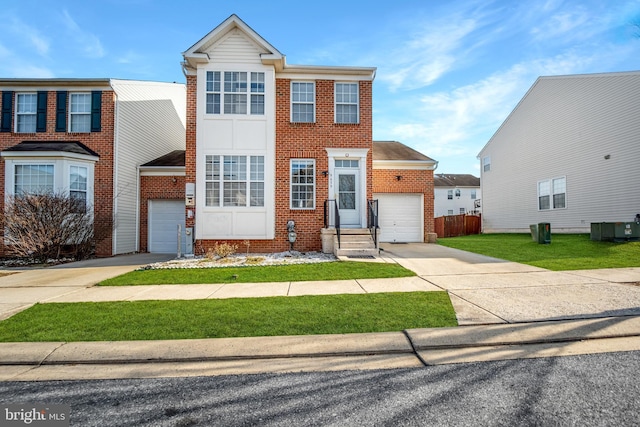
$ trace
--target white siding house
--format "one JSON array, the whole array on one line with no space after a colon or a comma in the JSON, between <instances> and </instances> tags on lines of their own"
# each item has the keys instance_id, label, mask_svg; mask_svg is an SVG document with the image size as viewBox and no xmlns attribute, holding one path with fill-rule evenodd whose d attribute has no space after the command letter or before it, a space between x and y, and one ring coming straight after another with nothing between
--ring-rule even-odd
<instances>
[{"instance_id":1,"label":"white siding house","mask_svg":"<svg viewBox=\"0 0 640 427\"><path fill-rule=\"evenodd\" d=\"M120 80L111 80L111 85L116 95L114 143L114 207L113 254L129 253L139 251L139 174L138 167L143 164L173 150L185 149L186 92L184 84Z\"/></svg>"},{"instance_id":2,"label":"white siding house","mask_svg":"<svg viewBox=\"0 0 640 427\"><path fill-rule=\"evenodd\" d=\"M450 215L456 215L468 213L479 213L481 197L480 179L472 175L466 174L436 174L434 177L434 216L438 217Z\"/></svg>"},{"instance_id":3,"label":"white siding house","mask_svg":"<svg viewBox=\"0 0 640 427\"><path fill-rule=\"evenodd\" d=\"M528 232L530 223L550 222L552 232L589 232L591 222L632 221L640 209L640 71L614 73L541 77L537 80L478 155L480 161L483 217L483 232Z\"/></svg>"}]
</instances>

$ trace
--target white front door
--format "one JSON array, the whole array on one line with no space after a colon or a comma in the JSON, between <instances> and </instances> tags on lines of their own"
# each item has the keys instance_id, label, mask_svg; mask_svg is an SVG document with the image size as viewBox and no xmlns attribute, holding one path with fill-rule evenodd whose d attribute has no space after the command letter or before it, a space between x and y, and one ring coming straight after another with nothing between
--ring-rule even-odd
<instances>
[{"instance_id":1,"label":"white front door","mask_svg":"<svg viewBox=\"0 0 640 427\"><path fill-rule=\"evenodd\" d=\"M357 228L361 227L360 210L359 178L359 170L354 169L348 170L336 170L337 184L337 200L340 219L340 226L347 228L352 227Z\"/></svg>"}]
</instances>

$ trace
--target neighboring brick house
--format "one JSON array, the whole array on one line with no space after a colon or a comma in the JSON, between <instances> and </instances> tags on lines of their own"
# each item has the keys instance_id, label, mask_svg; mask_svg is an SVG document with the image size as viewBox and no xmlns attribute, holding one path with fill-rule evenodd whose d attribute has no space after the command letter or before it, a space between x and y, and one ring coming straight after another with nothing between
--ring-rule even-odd
<instances>
[{"instance_id":1,"label":"neighboring brick house","mask_svg":"<svg viewBox=\"0 0 640 427\"><path fill-rule=\"evenodd\" d=\"M336 219L333 213L337 204L341 230L366 230L375 191L385 200L380 207L385 214L394 212L392 204L409 202L410 221L421 220L419 227L412 223L410 233L398 233L404 220L395 212L395 221L382 217L381 222L397 231L383 230L381 235L391 241L424 241L433 230L433 172L436 162L398 143L383 143L399 148L407 158L380 159L386 170L375 171L372 137L372 85L376 69L372 67L351 67L292 65L286 63L285 56L236 16L232 15L184 53L183 69L187 80L187 101L185 183L187 188L186 227L194 230L196 252L205 251L219 241L250 242L251 251L262 252L282 251L290 248L288 223L293 220L296 234L295 249L302 251L319 250L323 247L321 233L334 230ZM143 194L147 185L167 190L171 185L151 184L142 176ZM155 163L160 175L162 160ZM406 178L396 182L397 174ZM164 159L170 169L172 162ZM389 183L386 174L394 179Z\"/></svg>"},{"instance_id":2,"label":"neighboring brick house","mask_svg":"<svg viewBox=\"0 0 640 427\"><path fill-rule=\"evenodd\" d=\"M5 196L21 192L43 191L68 192L85 200L88 207L93 207L96 219L112 230L97 243L96 252L100 257L139 251L139 181L138 166L172 150L184 148L185 130L185 86L180 84L108 79L0 79L0 151L3 160L0 164L0 188ZM4 255L5 247L0 242L0 255ZM0 197L0 207L4 207L5 197Z\"/></svg>"},{"instance_id":3,"label":"neighboring brick house","mask_svg":"<svg viewBox=\"0 0 640 427\"><path fill-rule=\"evenodd\" d=\"M434 208L435 212L435 217L473 213L480 213L481 190L480 189L480 178L474 176L469 174L436 174L434 178L435 196Z\"/></svg>"}]
</instances>

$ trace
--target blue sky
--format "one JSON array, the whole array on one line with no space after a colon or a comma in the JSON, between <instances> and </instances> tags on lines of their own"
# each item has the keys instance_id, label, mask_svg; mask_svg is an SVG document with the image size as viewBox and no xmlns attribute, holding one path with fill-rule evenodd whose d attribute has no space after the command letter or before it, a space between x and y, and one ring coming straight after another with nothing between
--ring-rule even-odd
<instances>
[{"instance_id":1,"label":"blue sky","mask_svg":"<svg viewBox=\"0 0 640 427\"><path fill-rule=\"evenodd\" d=\"M85 78L104 77L185 82L180 66L181 54L234 12L287 57L288 64L371 66L378 67L374 88L374 140L398 140L439 161L438 173L469 173L479 176L479 164L476 156L539 75L549 75L640 70L640 29L631 24L640 22L640 0L431 0L382 2L325 0L313 2L276 0L267 1L215 0L204 1L100 0L21 0L0 8L0 77Z\"/></svg>"}]
</instances>

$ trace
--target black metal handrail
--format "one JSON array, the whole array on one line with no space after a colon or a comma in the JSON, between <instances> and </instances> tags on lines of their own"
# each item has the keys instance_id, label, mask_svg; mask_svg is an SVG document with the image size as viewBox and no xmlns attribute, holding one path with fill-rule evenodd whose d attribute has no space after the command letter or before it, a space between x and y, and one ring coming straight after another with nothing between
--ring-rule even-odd
<instances>
[{"instance_id":1,"label":"black metal handrail","mask_svg":"<svg viewBox=\"0 0 640 427\"><path fill-rule=\"evenodd\" d=\"M378 199L374 200L367 200L367 208L368 212L367 219L367 227L370 231L374 242L375 248L378 248L377 235L378 235L377 231L379 227L378 208Z\"/></svg>"},{"instance_id":2,"label":"black metal handrail","mask_svg":"<svg viewBox=\"0 0 640 427\"><path fill-rule=\"evenodd\" d=\"M327 228L331 227L333 225L336 230L337 239L338 243L338 248L340 248L340 217L337 202L335 199L327 199L324 203L324 227ZM333 213L333 218L334 220L332 225L331 218L331 213ZM331 209L330 205L333 205L333 209Z\"/></svg>"}]
</instances>

